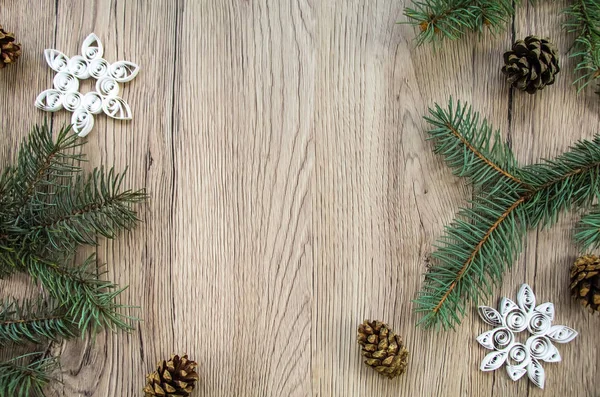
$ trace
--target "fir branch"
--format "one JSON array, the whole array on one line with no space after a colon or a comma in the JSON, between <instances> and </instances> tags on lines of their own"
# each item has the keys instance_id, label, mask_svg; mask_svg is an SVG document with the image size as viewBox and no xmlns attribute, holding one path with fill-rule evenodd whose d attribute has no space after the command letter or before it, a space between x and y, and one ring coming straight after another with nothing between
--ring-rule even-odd
<instances>
[{"instance_id":1,"label":"fir branch","mask_svg":"<svg viewBox=\"0 0 600 397\"><path fill-rule=\"evenodd\" d=\"M588 206L600 193L600 134L591 141L579 141L567 152L553 160L546 160L541 163L517 169L515 162L508 162L512 167L499 167L500 161L485 161L495 157L484 151L484 158L477 156L481 146L469 144L480 140L489 141L490 128L486 125L469 122L462 126L463 120L473 120L461 106L443 111L437 106L428 120L434 128L429 132L434 141L436 152L443 154L451 167L460 171L460 175L469 176L474 184L484 184L469 209L461 210L456 220L448 227L432 256L436 261L426 274L423 287L417 298L415 311L424 314L419 323L425 327L454 328L464 314L466 302L469 298L474 300L489 293L492 284L496 284L501 280L503 272L512 264L521 250L521 241L526 229L555 222L559 213L573 206ZM588 233L586 242L592 242L596 235ZM511 170L507 176L504 172L507 168ZM459 137L453 137L455 130ZM471 150L470 145L479 150Z\"/></svg>"},{"instance_id":2,"label":"fir branch","mask_svg":"<svg viewBox=\"0 0 600 397\"><path fill-rule=\"evenodd\" d=\"M560 212L575 207L589 206L600 191L600 135L596 135L591 142L584 140L575 143L570 150L553 160L546 160L542 163L524 167L522 173L523 179L533 186L533 190L527 193L527 200L526 209L529 227L536 227L540 224L547 225L555 223Z\"/></svg>"},{"instance_id":3,"label":"fir branch","mask_svg":"<svg viewBox=\"0 0 600 397\"><path fill-rule=\"evenodd\" d=\"M475 186L480 188L495 184L501 177L523 188L530 188L518 177L519 168L513 153L509 146L501 141L498 130L495 133L485 118L482 122L478 113L472 111L471 107L465 106L458 102L455 109L452 98L447 110L436 104L434 109L429 109L430 117L424 117L433 127L429 132L429 139L434 141L434 152L443 155L447 164L457 176L468 177Z\"/></svg>"},{"instance_id":4,"label":"fir branch","mask_svg":"<svg viewBox=\"0 0 600 397\"><path fill-rule=\"evenodd\" d=\"M417 46L427 42L435 42L443 39L456 40L460 38L468 31L477 31L482 32L485 28L489 28L493 31L500 31L507 24L514 13L514 9L511 0L427 0L413 1L413 8L406 7L403 14L409 19L409 23L419 28L420 32L416 38Z\"/></svg>"},{"instance_id":5,"label":"fir branch","mask_svg":"<svg viewBox=\"0 0 600 397\"><path fill-rule=\"evenodd\" d=\"M590 250L600 248L600 207L594 206L591 212L583 216L575 229L574 239L584 253Z\"/></svg>"},{"instance_id":6,"label":"fir branch","mask_svg":"<svg viewBox=\"0 0 600 397\"><path fill-rule=\"evenodd\" d=\"M104 328L130 330L132 318L121 313L127 307L117 302L124 289L114 283L102 279L104 273L98 273L94 257L90 257L81 265L74 268L70 265L78 247L86 244L95 245L97 237L115 238L122 229L131 229L139 220L132 206L146 199L144 191L121 190L124 175L98 169L88 176L83 176L79 165L84 156L75 152L83 142L68 127L61 129L54 140L48 126L44 124L33 129L29 137L21 146L16 164L6 168L0 176L0 279L16 271L27 272L41 284L51 297L45 304L33 305L27 302L7 301L0 305L0 342L39 342L43 339L69 338L77 334L95 333ZM54 361L38 359L28 366L21 365L19 360L0 364L0 395L20 396L43 395L42 386L48 382Z\"/></svg>"},{"instance_id":7,"label":"fir branch","mask_svg":"<svg viewBox=\"0 0 600 397\"><path fill-rule=\"evenodd\" d=\"M489 294L489 279L496 283L500 282L504 271L509 267L521 251L521 239L525 232L522 207L525 199L511 192L511 188L506 185L493 196L479 196L472 203L472 207L461 210L454 222L447 227L445 235L441 238L432 257L437 262L425 275L424 285L417 298L415 311L424 314L418 323L426 328L440 326L445 329L454 327L465 313L466 296L476 299L481 295Z\"/></svg>"},{"instance_id":8,"label":"fir branch","mask_svg":"<svg viewBox=\"0 0 600 397\"><path fill-rule=\"evenodd\" d=\"M33 397L44 396L43 387L52 380L51 374L58 366L58 362L55 357L44 358L44 352L37 352L23 355L5 362L0 362L0 396L23 397Z\"/></svg>"},{"instance_id":9,"label":"fir branch","mask_svg":"<svg viewBox=\"0 0 600 397\"><path fill-rule=\"evenodd\" d=\"M579 90L581 90L594 80L600 78L600 3L595 0L575 0L573 4L564 11L569 18L565 25L568 32L576 33L577 36L571 57L580 59L574 71L579 72L579 76L573 83L579 85Z\"/></svg>"},{"instance_id":10,"label":"fir branch","mask_svg":"<svg viewBox=\"0 0 600 397\"><path fill-rule=\"evenodd\" d=\"M147 196L143 190L135 191L130 190L120 191L123 179L125 174L117 174L111 169L106 175L103 169L95 169L86 181L79 177L71 186L60 191L52 197L52 201L44 212L30 222L33 226L28 230L24 240L26 245L36 241L45 241L45 248L52 252L72 252L80 245L95 245L98 235L111 239L115 238L122 229L130 230L139 220L135 211L131 209L131 205L144 201Z\"/></svg>"},{"instance_id":11,"label":"fir branch","mask_svg":"<svg viewBox=\"0 0 600 397\"><path fill-rule=\"evenodd\" d=\"M70 319L77 327L82 335L88 332L94 334L104 328L108 328L114 331L119 329L128 331L133 329L129 322L135 318L121 314L122 310L129 307L117 303L117 298L127 288L121 288L110 281L100 279L103 273L99 274L90 269L95 267L95 256L91 255L80 267L72 269L35 261L29 267L29 272L31 276L45 286L59 304L67 309L66 317Z\"/></svg>"},{"instance_id":12,"label":"fir branch","mask_svg":"<svg viewBox=\"0 0 600 397\"><path fill-rule=\"evenodd\" d=\"M6 342L22 343L28 341L36 343L41 343L43 339L57 340L63 338L69 338L75 336L74 330L75 326L70 319L66 317L66 310L60 307L48 307L49 302L39 299L36 304L27 301L20 303L16 300L7 300L0 305L0 345Z\"/></svg>"},{"instance_id":13,"label":"fir branch","mask_svg":"<svg viewBox=\"0 0 600 397\"><path fill-rule=\"evenodd\" d=\"M1 280L11 275L16 269L18 265L18 261L15 260L14 250L12 248L2 244L2 238L0 238L0 280Z\"/></svg>"},{"instance_id":14,"label":"fir branch","mask_svg":"<svg viewBox=\"0 0 600 397\"><path fill-rule=\"evenodd\" d=\"M66 186L60 183L62 177L68 177L81 171L78 163L83 161L83 155L72 153L74 149L85 143L79 139L77 135L73 134L70 126L64 127L58 132L56 139L52 139L52 134L46 122L42 126L36 125L26 141L20 147L16 167L8 167L7 178L12 200L17 207L17 215L20 215L21 211L36 193L45 193L44 188L50 186Z\"/></svg>"}]
</instances>

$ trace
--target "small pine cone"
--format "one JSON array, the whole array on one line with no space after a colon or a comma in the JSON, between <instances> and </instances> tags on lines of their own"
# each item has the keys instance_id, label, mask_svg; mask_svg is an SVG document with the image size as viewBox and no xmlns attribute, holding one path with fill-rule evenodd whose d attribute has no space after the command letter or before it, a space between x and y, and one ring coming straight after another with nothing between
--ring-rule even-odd
<instances>
[{"instance_id":1,"label":"small pine cone","mask_svg":"<svg viewBox=\"0 0 600 397\"><path fill-rule=\"evenodd\" d=\"M15 34L5 31L0 24L0 69L4 68L7 65L15 62L21 54L21 45L15 42Z\"/></svg>"},{"instance_id":2,"label":"small pine cone","mask_svg":"<svg viewBox=\"0 0 600 397\"><path fill-rule=\"evenodd\" d=\"M502 72L506 75L509 82L514 87L520 90L533 94L546 86L554 83L556 74L558 74L560 70L558 62L558 49L547 39L541 39L535 36L528 36L523 40L519 40L514 43L511 51L506 52L504 55L505 66L502 67Z\"/></svg>"},{"instance_id":3,"label":"small pine cone","mask_svg":"<svg viewBox=\"0 0 600 397\"><path fill-rule=\"evenodd\" d=\"M157 370L147 375L147 383L143 391L146 397L152 397L156 396L167 397L187 397L192 392L199 377L195 370L197 366L196 362L189 360L187 355L180 356L174 355L167 361L158 362Z\"/></svg>"},{"instance_id":4,"label":"small pine cone","mask_svg":"<svg viewBox=\"0 0 600 397\"><path fill-rule=\"evenodd\" d=\"M381 374L391 379L405 372L408 360L408 351L405 349L402 338L391 330L388 325L378 321L370 321L366 320L358 327L358 342L362 347L362 354L366 357L365 364Z\"/></svg>"},{"instance_id":5,"label":"small pine cone","mask_svg":"<svg viewBox=\"0 0 600 397\"><path fill-rule=\"evenodd\" d=\"M593 255L586 255L577 259L571 268L570 275L571 284L570 285L572 296L578 300L584 307L588 307L593 312L598 312L600 307L600 258Z\"/></svg>"}]
</instances>

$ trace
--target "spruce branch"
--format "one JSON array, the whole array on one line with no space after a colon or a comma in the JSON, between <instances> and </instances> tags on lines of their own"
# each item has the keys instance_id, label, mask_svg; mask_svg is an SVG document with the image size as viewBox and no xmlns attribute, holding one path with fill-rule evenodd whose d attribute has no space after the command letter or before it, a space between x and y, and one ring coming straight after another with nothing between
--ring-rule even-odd
<instances>
[{"instance_id":1,"label":"spruce branch","mask_svg":"<svg viewBox=\"0 0 600 397\"><path fill-rule=\"evenodd\" d=\"M434 141L434 152L443 155L448 166L453 170L455 175L468 178L476 187L481 188L494 184L502 178L524 188L528 187L518 176L519 168L511 148L500 140L499 131L494 131L485 118L482 122L478 113L472 111L471 107L462 105L459 101L455 106L451 98L447 111L436 104L434 109L430 109L430 116L425 118L433 127L429 132L429 139Z\"/></svg>"},{"instance_id":2,"label":"spruce branch","mask_svg":"<svg viewBox=\"0 0 600 397\"><path fill-rule=\"evenodd\" d=\"M44 396L43 387L53 379L51 375L54 370L58 368L58 360L54 357L44 358L44 352L37 352L23 355L5 362L0 362L0 396L23 397L33 397Z\"/></svg>"},{"instance_id":3,"label":"spruce branch","mask_svg":"<svg viewBox=\"0 0 600 397\"><path fill-rule=\"evenodd\" d=\"M436 263L425 275L424 285L417 298L415 311L423 314L418 324L427 328L441 325L445 329L454 327L465 313L466 296L476 299L483 294L488 294L491 287L489 281L499 283L505 270L509 267L521 251L521 239L524 234L522 205L525 200L513 193L511 188L506 185L493 196L479 196L472 203L471 208L464 208L459 213L457 219L447 227L444 236L440 238L432 257Z\"/></svg>"},{"instance_id":4,"label":"spruce branch","mask_svg":"<svg viewBox=\"0 0 600 397\"><path fill-rule=\"evenodd\" d=\"M417 46L427 42L436 42L444 39L457 40L470 31L482 32L486 27L495 32L501 31L508 22L514 13L512 1L508 0L423 0L421 1L413 1L413 8L406 7L403 14L409 19L408 23L418 27L420 32L416 38Z\"/></svg>"},{"instance_id":5,"label":"spruce branch","mask_svg":"<svg viewBox=\"0 0 600 397\"><path fill-rule=\"evenodd\" d=\"M600 248L600 207L594 205L594 208L587 214L582 217L575 229L575 233L574 237L575 241L580 247L583 252Z\"/></svg>"},{"instance_id":6,"label":"spruce branch","mask_svg":"<svg viewBox=\"0 0 600 397\"><path fill-rule=\"evenodd\" d=\"M46 121L42 126L36 125L26 141L22 143L19 152L16 166L7 168L6 172L8 197L17 208L18 215L28 202L37 195L46 193L48 188L52 186L66 186L62 183L62 177L69 177L81 171L78 164L84 159L81 154L74 153L74 149L84 144L71 130L70 126L61 128L54 140L48 125Z\"/></svg>"},{"instance_id":7,"label":"spruce branch","mask_svg":"<svg viewBox=\"0 0 600 397\"><path fill-rule=\"evenodd\" d=\"M0 304L0 344L31 342L38 343L45 339L67 339L79 334L95 333L106 328L113 330L130 330L133 318L122 313L129 307L118 303L124 289L104 277L98 270L94 256L89 257L82 265L72 266L73 258L78 248L83 245L96 245L97 237L116 238L121 231L131 229L140 221L132 206L147 199L144 190L122 190L124 175L100 168L85 176L79 165L85 159L76 149L85 142L72 133L70 127L62 128L54 138L47 124L33 128L27 140L22 144L15 164L6 168L0 175L0 279L18 271L27 273L44 288L49 297L38 304L8 300ZM42 395L42 386L50 380L49 375L55 360L38 359L29 365L20 364L23 360L0 362L0 395Z\"/></svg>"},{"instance_id":8,"label":"spruce branch","mask_svg":"<svg viewBox=\"0 0 600 397\"><path fill-rule=\"evenodd\" d=\"M532 185L533 189L526 193L527 198L526 209L529 227L537 227L540 223L544 226L550 225L557 221L558 215L563 211L575 207L585 207L590 206L593 200L600 192L600 135L596 135L592 141L583 140L575 143L570 150L552 160L546 160L539 164L524 167L522 173L523 179Z\"/></svg>"},{"instance_id":9,"label":"spruce branch","mask_svg":"<svg viewBox=\"0 0 600 397\"><path fill-rule=\"evenodd\" d=\"M71 320L66 317L66 310L61 307L52 307L51 303L40 298L35 304L29 301L20 302L16 300L7 300L0 305L0 345L8 342L21 343L28 342L41 343L44 339L57 340L64 338L69 338L75 336L74 330L75 326Z\"/></svg>"},{"instance_id":10,"label":"spruce branch","mask_svg":"<svg viewBox=\"0 0 600 397\"><path fill-rule=\"evenodd\" d=\"M431 255L435 262L425 275L423 287L416 300L415 311L423 314L419 324L425 327L452 328L460 322L467 302L489 294L491 287L501 281L504 271L511 266L518 256L526 229L554 223L561 212L572 207L588 207L600 193L600 134L591 141L579 141L568 151L555 159L524 167L518 167L509 149L504 148L497 153L486 148L503 146L495 140L492 145L489 124L473 122L480 117L460 105L455 108L451 103L446 111L436 105L427 119L432 126L429 133L434 142L435 151L446 156L446 161L458 175L469 177L473 184L480 187L470 208L459 211L458 218L448 226L444 235L438 242L436 251ZM600 242L597 228L596 233L588 232L583 239L589 244ZM593 212L587 220L591 223L595 215L600 224L600 216Z\"/></svg>"},{"instance_id":11,"label":"spruce branch","mask_svg":"<svg viewBox=\"0 0 600 397\"><path fill-rule=\"evenodd\" d=\"M142 191L120 190L125 173L120 175L110 169L107 175L102 168L94 170L87 180L78 178L69 186L54 195L51 202L46 206L44 211L29 222L32 226L27 230L24 239L24 244L29 244L36 241L44 241L45 248L51 252L72 252L78 245L96 245L96 239L98 235L111 239L115 238L121 230L130 230L139 220L135 211L131 210L132 205L146 200L146 194Z\"/></svg>"},{"instance_id":12,"label":"spruce branch","mask_svg":"<svg viewBox=\"0 0 600 397\"><path fill-rule=\"evenodd\" d=\"M123 314L122 310L129 307L117 303L117 298L127 288L121 288L110 281L100 279L104 273L98 273L93 270L96 263L95 256L91 255L83 264L75 268L67 268L40 262L32 263L29 267L30 275L41 283L59 303L62 307L66 308L66 318L73 322L83 337L88 332L94 334L105 328L115 331L119 329L128 331L133 329L129 322L135 318Z\"/></svg>"},{"instance_id":13,"label":"spruce branch","mask_svg":"<svg viewBox=\"0 0 600 397\"><path fill-rule=\"evenodd\" d=\"M576 33L577 36L571 56L578 59L578 63L575 69L579 76L574 83L578 85L580 91L590 83L600 77L600 3L595 0L574 0L573 4L564 11L569 20L564 24L568 32Z\"/></svg>"}]
</instances>

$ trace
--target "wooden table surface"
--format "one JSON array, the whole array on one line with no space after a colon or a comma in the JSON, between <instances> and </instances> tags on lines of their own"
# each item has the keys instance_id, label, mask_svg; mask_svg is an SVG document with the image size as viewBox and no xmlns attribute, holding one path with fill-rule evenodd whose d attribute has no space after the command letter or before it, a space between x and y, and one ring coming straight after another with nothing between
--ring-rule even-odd
<instances>
[{"instance_id":1,"label":"wooden table surface","mask_svg":"<svg viewBox=\"0 0 600 397\"><path fill-rule=\"evenodd\" d=\"M50 87L54 74L44 62L43 48L56 48L71 56L77 54L84 38L93 31L102 39L107 60L131 60L142 66L139 76L121 89L135 116L130 123L98 117L84 150L90 161L89 168L103 164L121 170L128 166L127 187L147 187L152 201L139 209L145 223L114 241L99 240L98 257L108 263L109 277L128 288L122 302L140 306L132 313L143 319L132 334L101 333L94 344L79 339L49 347L62 355L62 383L49 388L48 396L137 396L156 361L175 352L187 352L200 363L200 382L195 396L596 396L599 388L597 342L600 320L569 299L567 272L578 251L570 240L576 214L564 215L553 228L529 232L522 255L488 304L503 296L513 296L524 281L532 285L539 299L556 303L556 323L570 325L581 333L572 343L558 346L564 362L546 365L546 391L541 391L527 381L512 382L504 371L481 373L478 365L486 353L474 338L489 327L477 318L475 305L455 332L433 332L416 328L412 305L434 242L472 192L431 151L422 117L433 103L446 104L449 96L472 103L510 140L520 162L529 163L559 154L576 140L600 132L600 101L591 88L578 95L572 85L574 62L566 57L574 38L560 29L566 0L521 5L511 27L494 37L488 33L439 47L415 47L413 27L398 24L407 0L95 0L0 0L0 23L16 33L24 48L19 63L0 71L0 157L6 165L31 126L46 116L32 105L38 93ZM514 40L530 34L549 35L560 48L562 71L555 85L533 96L511 91L500 72L502 54ZM407 374L390 382L363 366L355 339L357 325L365 318L385 320L403 335L411 355ZM0 281L1 295L33 295L37 291L24 276ZM63 111L52 116L54 126L68 121L71 114ZM3 357L15 353L4 348Z\"/></svg>"}]
</instances>

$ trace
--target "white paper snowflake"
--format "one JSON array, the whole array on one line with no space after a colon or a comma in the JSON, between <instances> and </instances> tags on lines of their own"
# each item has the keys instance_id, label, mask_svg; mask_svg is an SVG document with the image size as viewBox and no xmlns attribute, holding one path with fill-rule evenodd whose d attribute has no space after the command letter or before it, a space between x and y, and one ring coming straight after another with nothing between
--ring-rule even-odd
<instances>
[{"instance_id":1,"label":"white paper snowflake","mask_svg":"<svg viewBox=\"0 0 600 397\"><path fill-rule=\"evenodd\" d=\"M131 120L132 114L129 106L119 95L119 83L124 83L132 80L139 73L139 66L129 61L120 61L110 64L103 58L103 46L98 37L92 33L83 41L81 55L77 55L70 58L58 50L48 48L44 52L46 62L57 73L53 81L54 88L46 90L39 94L35 102L36 107L44 111L53 112L63 109L73 112L71 123L75 132L82 137L86 136L94 126L94 115L103 112L110 117L121 120ZM83 94L79 92L79 82L91 77L97 80L94 91Z\"/></svg>"},{"instance_id":2,"label":"white paper snowflake","mask_svg":"<svg viewBox=\"0 0 600 397\"><path fill-rule=\"evenodd\" d=\"M560 354L552 342L565 343L572 341L578 334L575 330L563 325L551 325L554 318L554 305L550 302L543 303L537 306L535 296L529 284L523 284L518 292L516 305L512 300L505 297L500 302L499 312L493 308L486 306L479 306L478 311L481 318L495 328L478 336L477 341L486 348L493 351L485 356L479 368L483 371L494 371L506 363L506 369L510 378L514 381L518 380L526 373L531 381L540 388L544 388L545 374L541 362L561 362ZM516 342L515 334L527 330L530 335L525 344Z\"/></svg>"}]
</instances>

